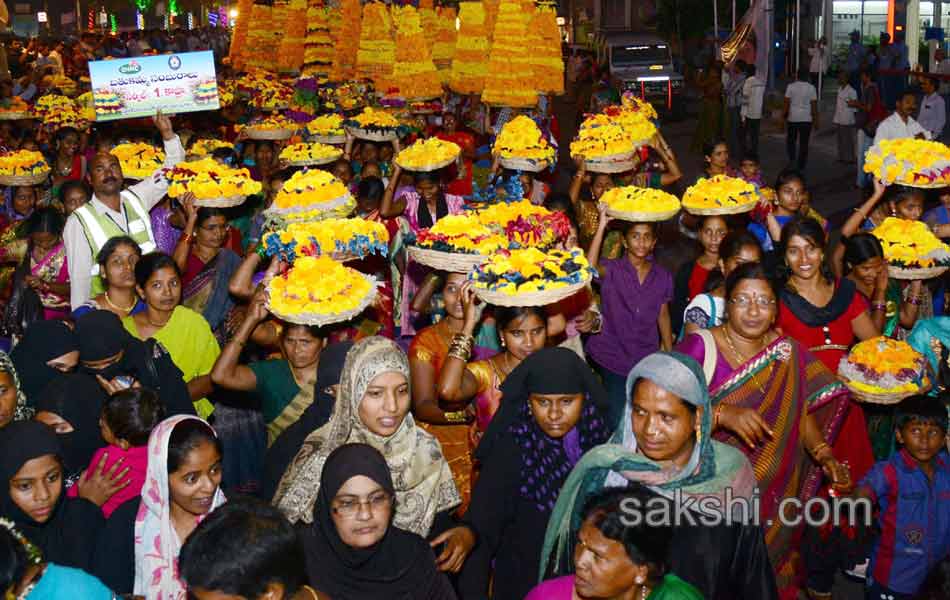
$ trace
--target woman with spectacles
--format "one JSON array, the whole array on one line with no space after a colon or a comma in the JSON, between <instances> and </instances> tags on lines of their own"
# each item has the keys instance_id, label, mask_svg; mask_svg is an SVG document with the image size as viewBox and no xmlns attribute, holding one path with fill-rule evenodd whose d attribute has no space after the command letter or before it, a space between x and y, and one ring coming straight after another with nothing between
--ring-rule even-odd
<instances>
[{"instance_id":1,"label":"woman with spectacles","mask_svg":"<svg viewBox=\"0 0 950 600\"><path fill-rule=\"evenodd\" d=\"M235 252L225 246L231 230L225 211L217 208L195 206L193 199L184 203L187 216L187 222L184 232L176 246L173 257L182 275L182 304L205 317L220 344L226 342L228 337L226 322L234 303L229 291L229 280L240 265L241 259Z\"/></svg>"},{"instance_id":2,"label":"woman with spectacles","mask_svg":"<svg viewBox=\"0 0 950 600\"><path fill-rule=\"evenodd\" d=\"M794 577L800 560L799 550L802 528L788 527L778 518L779 502L792 495L804 502L817 495L823 472L838 490L845 491L851 486L849 472L835 459L829 445L841 424L848 400L845 387L805 349L796 341L776 332L774 326L778 311L776 294L761 263L747 263L734 269L726 281L726 317L723 325L688 336L677 349L702 363L712 398L714 438L742 450L753 465L761 490L761 522L767 524L765 539L782 597L794 597L803 584Z\"/></svg>"},{"instance_id":3,"label":"woman with spectacles","mask_svg":"<svg viewBox=\"0 0 950 600\"><path fill-rule=\"evenodd\" d=\"M320 478L319 490L314 511L314 525L302 531L301 537L309 580L318 591L332 598L357 598L371 600L390 598L409 598L421 600L455 600L456 596L446 576L436 569L433 552L428 543L418 534L401 528L397 523L398 504L393 504L398 494L386 459L371 444L349 443L338 447L327 456Z\"/></svg>"}]
</instances>

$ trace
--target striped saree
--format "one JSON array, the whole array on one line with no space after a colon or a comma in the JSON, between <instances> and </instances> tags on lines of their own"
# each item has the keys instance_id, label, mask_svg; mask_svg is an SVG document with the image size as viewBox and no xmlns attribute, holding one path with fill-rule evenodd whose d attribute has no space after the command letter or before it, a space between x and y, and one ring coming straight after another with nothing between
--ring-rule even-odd
<instances>
[{"instance_id":1,"label":"striped saree","mask_svg":"<svg viewBox=\"0 0 950 600\"><path fill-rule=\"evenodd\" d=\"M765 530L765 538L781 597L795 599L800 585L797 575L804 572L799 551L803 527L785 527L777 516L782 499L796 497L803 503L818 494L822 478L821 470L806 453L801 436L805 416L810 415L816 419L826 441L833 442L847 413L848 391L823 364L791 338L780 337L730 375L711 392L712 404L726 403L731 406L755 410L774 433L774 437L752 450L733 433L722 429L715 431L713 438L744 451L751 463L761 490L760 517ZM786 517L795 516L786 508Z\"/></svg>"}]
</instances>

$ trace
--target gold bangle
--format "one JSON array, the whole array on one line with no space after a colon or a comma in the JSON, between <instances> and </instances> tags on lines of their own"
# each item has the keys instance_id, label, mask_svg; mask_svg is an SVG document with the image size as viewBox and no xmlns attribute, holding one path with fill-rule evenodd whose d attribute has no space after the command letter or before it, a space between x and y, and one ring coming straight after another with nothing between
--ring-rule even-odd
<instances>
[{"instance_id":1,"label":"gold bangle","mask_svg":"<svg viewBox=\"0 0 950 600\"><path fill-rule=\"evenodd\" d=\"M460 411L444 412L444 417L447 422L452 423L463 423L467 421L467 414L465 410Z\"/></svg>"},{"instance_id":2,"label":"gold bangle","mask_svg":"<svg viewBox=\"0 0 950 600\"><path fill-rule=\"evenodd\" d=\"M822 441L809 450L812 457L816 462L820 462L819 455L821 453L825 450L828 450L830 453L830 446L826 442Z\"/></svg>"}]
</instances>

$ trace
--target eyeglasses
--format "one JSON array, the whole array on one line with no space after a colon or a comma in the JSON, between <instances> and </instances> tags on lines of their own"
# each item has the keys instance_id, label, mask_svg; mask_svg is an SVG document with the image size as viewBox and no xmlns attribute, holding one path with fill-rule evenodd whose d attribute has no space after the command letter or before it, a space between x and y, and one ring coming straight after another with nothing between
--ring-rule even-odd
<instances>
[{"instance_id":1,"label":"eyeglasses","mask_svg":"<svg viewBox=\"0 0 950 600\"><path fill-rule=\"evenodd\" d=\"M768 309L776 304L776 300L765 296L755 296L751 297L742 295L729 299L729 303L741 308L748 308L754 304L760 308L764 309Z\"/></svg>"},{"instance_id":2,"label":"eyeglasses","mask_svg":"<svg viewBox=\"0 0 950 600\"><path fill-rule=\"evenodd\" d=\"M372 494L364 500L353 496L348 496L338 500L335 498L331 505L333 512L345 518L352 518L356 517L362 506L367 506L370 512L374 513L388 507L391 502L391 495L383 491Z\"/></svg>"}]
</instances>

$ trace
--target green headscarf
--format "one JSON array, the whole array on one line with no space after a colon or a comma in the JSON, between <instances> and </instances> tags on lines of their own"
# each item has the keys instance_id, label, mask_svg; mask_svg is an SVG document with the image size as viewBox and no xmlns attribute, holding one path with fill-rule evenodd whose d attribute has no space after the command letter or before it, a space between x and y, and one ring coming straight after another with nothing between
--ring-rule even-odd
<instances>
[{"instance_id":1,"label":"green headscarf","mask_svg":"<svg viewBox=\"0 0 950 600\"><path fill-rule=\"evenodd\" d=\"M631 397L636 383L641 379L646 379L702 410L698 440L686 465L682 469L663 465L637 452L637 442L633 433L630 401L625 404L624 417L609 443L592 449L582 457L565 482L549 521L541 556L540 579L545 576L552 551L554 551L554 568L560 573L561 561L572 555L575 535L582 522L582 511L589 498L601 492L604 488L625 486L629 481L641 483L656 493L668 497L678 490L685 496L720 498L720 506L725 507L725 490L730 487L734 498L751 497L756 486L754 473L745 455L737 449L711 439L711 422L710 399L703 371L694 359L678 352L656 352L642 359L628 375L626 384L627 398Z\"/></svg>"},{"instance_id":2,"label":"green headscarf","mask_svg":"<svg viewBox=\"0 0 950 600\"><path fill-rule=\"evenodd\" d=\"M18 421L30 419L34 413L34 409L28 406L25 395L21 387L19 378L13 363L11 359L7 353L0 351L0 372L9 374L16 391L17 398L14 413L13 420Z\"/></svg>"}]
</instances>

